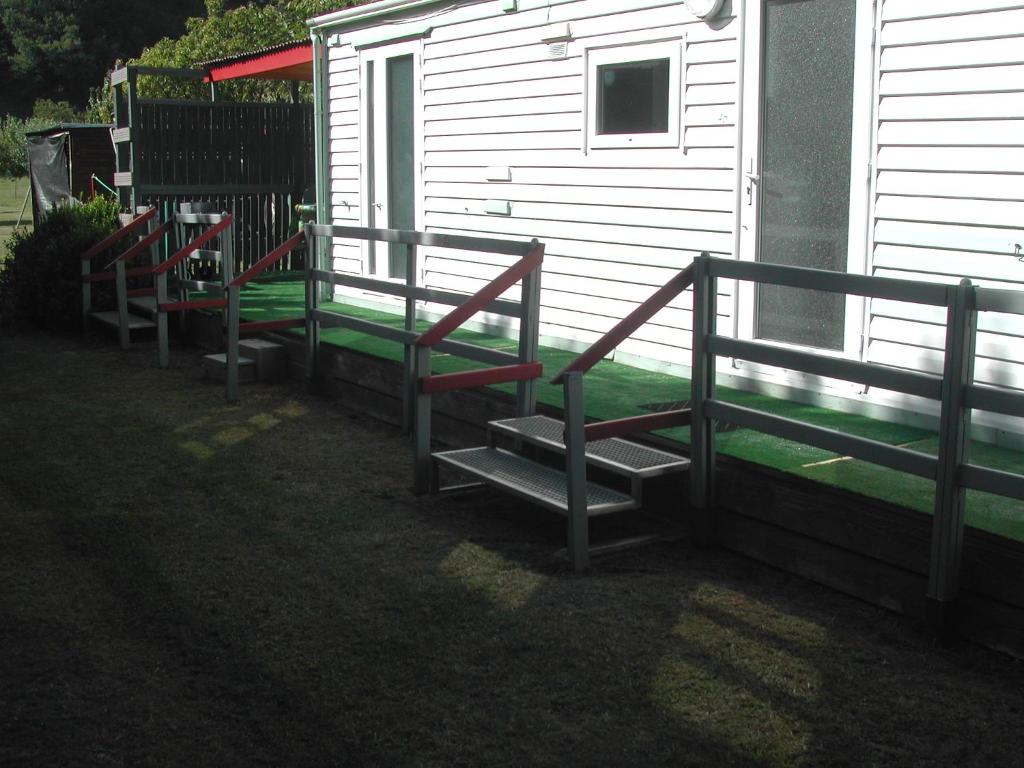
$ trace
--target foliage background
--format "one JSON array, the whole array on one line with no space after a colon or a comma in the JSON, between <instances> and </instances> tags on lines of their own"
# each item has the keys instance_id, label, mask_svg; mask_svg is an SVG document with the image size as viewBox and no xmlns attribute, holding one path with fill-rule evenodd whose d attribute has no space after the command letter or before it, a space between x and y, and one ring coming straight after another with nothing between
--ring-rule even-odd
<instances>
[{"instance_id":1,"label":"foliage background","mask_svg":"<svg viewBox=\"0 0 1024 768\"><path fill-rule=\"evenodd\" d=\"M356 4L361 0L186 0L0 0L0 83L0 115L10 114L25 118L32 114L35 101L41 97L70 104L79 113L88 109L93 117L102 116L107 96L103 87L105 74L119 64L131 61L160 66L191 67L199 62L309 36L303 21L313 15ZM225 97L268 100L285 97L288 91L277 83L232 88ZM174 96L168 85L149 83L150 95Z\"/></svg>"}]
</instances>

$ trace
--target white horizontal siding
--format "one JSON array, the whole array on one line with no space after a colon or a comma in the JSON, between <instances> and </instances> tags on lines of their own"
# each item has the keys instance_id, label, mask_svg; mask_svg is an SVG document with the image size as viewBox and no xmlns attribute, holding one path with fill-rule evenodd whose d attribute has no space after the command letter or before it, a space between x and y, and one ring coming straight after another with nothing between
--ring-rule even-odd
<instances>
[{"instance_id":1,"label":"white horizontal siding","mask_svg":"<svg viewBox=\"0 0 1024 768\"><path fill-rule=\"evenodd\" d=\"M358 225L361 217L359 130L359 103L358 60L354 50L348 45L327 47L327 91L328 131L327 144L330 191L330 216L332 222L341 225ZM355 243L335 241L331 249L331 268L339 272L357 273L361 272L361 250Z\"/></svg>"},{"instance_id":2,"label":"white horizontal siding","mask_svg":"<svg viewBox=\"0 0 1024 768\"><path fill-rule=\"evenodd\" d=\"M542 335L588 341L623 317L702 249L724 254L732 249L736 77L735 24L717 30L695 20L682 3L665 0L578 0L559 4L520 4L520 12L438 26L423 45L425 227L430 230L511 238L538 237L547 244L541 311ZM587 47L685 37L682 135L684 149L596 150L584 153L584 57ZM681 299L637 335L635 342L675 361L689 345L689 298ZM425 259L426 282L437 287L468 291L481 286L487 272L480 265L428 251ZM550 59L542 38L554 27L569 25L573 34L564 59ZM485 202L497 199L511 203L510 217L485 214ZM508 167L512 181L487 181L488 167Z\"/></svg>"},{"instance_id":3,"label":"white horizontal siding","mask_svg":"<svg viewBox=\"0 0 1024 768\"><path fill-rule=\"evenodd\" d=\"M943 0L885 0L882 9L876 168L872 268L876 275L954 284L964 277L979 285L1024 290L1024 264L1015 255L1024 241L1024 1L982 0L966 3ZM873 361L939 373L945 334L945 310L889 301L872 301L868 356ZM981 382L1024 389L1024 318L992 313L980 313L975 377Z\"/></svg>"}]
</instances>

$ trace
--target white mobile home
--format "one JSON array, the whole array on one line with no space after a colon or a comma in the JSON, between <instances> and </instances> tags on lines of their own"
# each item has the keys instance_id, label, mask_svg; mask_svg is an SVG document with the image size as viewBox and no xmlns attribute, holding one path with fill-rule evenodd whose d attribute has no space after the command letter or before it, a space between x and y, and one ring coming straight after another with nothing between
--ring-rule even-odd
<instances>
[{"instance_id":1,"label":"white mobile home","mask_svg":"<svg viewBox=\"0 0 1024 768\"><path fill-rule=\"evenodd\" d=\"M335 223L544 240L546 244L540 333L547 344L576 348L589 344L699 253L867 274L1021 289L1024 283L1024 4L1017 0L432 0L378 0L312 20L319 136L318 172L320 219ZM720 285L719 327L740 337L827 350L840 357L940 372L945 316L931 308L742 285ZM735 362L722 371L735 383L905 420L933 419L925 406L894 395ZM686 372L689 364L690 298L685 294L618 349L619 361ZM1024 326L1018 317L982 317L975 378L980 382L1024 390ZM420 281L429 287L473 291L496 273L496 264L425 252ZM333 251L334 269L383 277L404 275L400 256L338 245ZM978 417L976 423L995 439L1020 438L1024 425Z\"/></svg>"}]
</instances>

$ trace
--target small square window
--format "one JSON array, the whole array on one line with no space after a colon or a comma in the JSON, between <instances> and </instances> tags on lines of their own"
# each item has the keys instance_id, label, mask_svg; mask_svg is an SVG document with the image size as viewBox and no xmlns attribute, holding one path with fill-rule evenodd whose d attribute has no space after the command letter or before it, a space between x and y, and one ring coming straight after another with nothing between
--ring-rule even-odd
<instances>
[{"instance_id":1,"label":"small square window","mask_svg":"<svg viewBox=\"0 0 1024 768\"><path fill-rule=\"evenodd\" d=\"M670 60L666 58L645 61L597 66L597 85L596 134L666 133L668 129L669 84Z\"/></svg>"},{"instance_id":2,"label":"small square window","mask_svg":"<svg viewBox=\"0 0 1024 768\"><path fill-rule=\"evenodd\" d=\"M679 146L680 81L679 42L671 42L588 51L587 81L588 146L596 148L611 147L664 147Z\"/></svg>"}]
</instances>

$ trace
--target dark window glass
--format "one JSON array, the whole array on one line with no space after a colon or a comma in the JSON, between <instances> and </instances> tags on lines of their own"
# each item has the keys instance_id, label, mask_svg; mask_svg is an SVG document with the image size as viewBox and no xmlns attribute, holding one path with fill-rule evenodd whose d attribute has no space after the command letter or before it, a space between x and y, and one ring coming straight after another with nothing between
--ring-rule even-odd
<instances>
[{"instance_id":1,"label":"dark window glass","mask_svg":"<svg viewBox=\"0 0 1024 768\"><path fill-rule=\"evenodd\" d=\"M414 68L412 55L387 59L387 113L388 193L389 220L386 225L393 229L413 229L415 225L415 193L413 181L415 177L414 141L415 135L414 110ZM388 278L406 279L409 245L390 242L389 247Z\"/></svg>"},{"instance_id":2,"label":"dark window glass","mask_svg":"<svg viewBox=\"0 0 1024 768\"><path fill-rule=\"evenodd\" d=\"M668 133L670 60L666 58L643 61L611 64L597 67L597 134L610 134Z\"/></svg>"}]
</instances>

